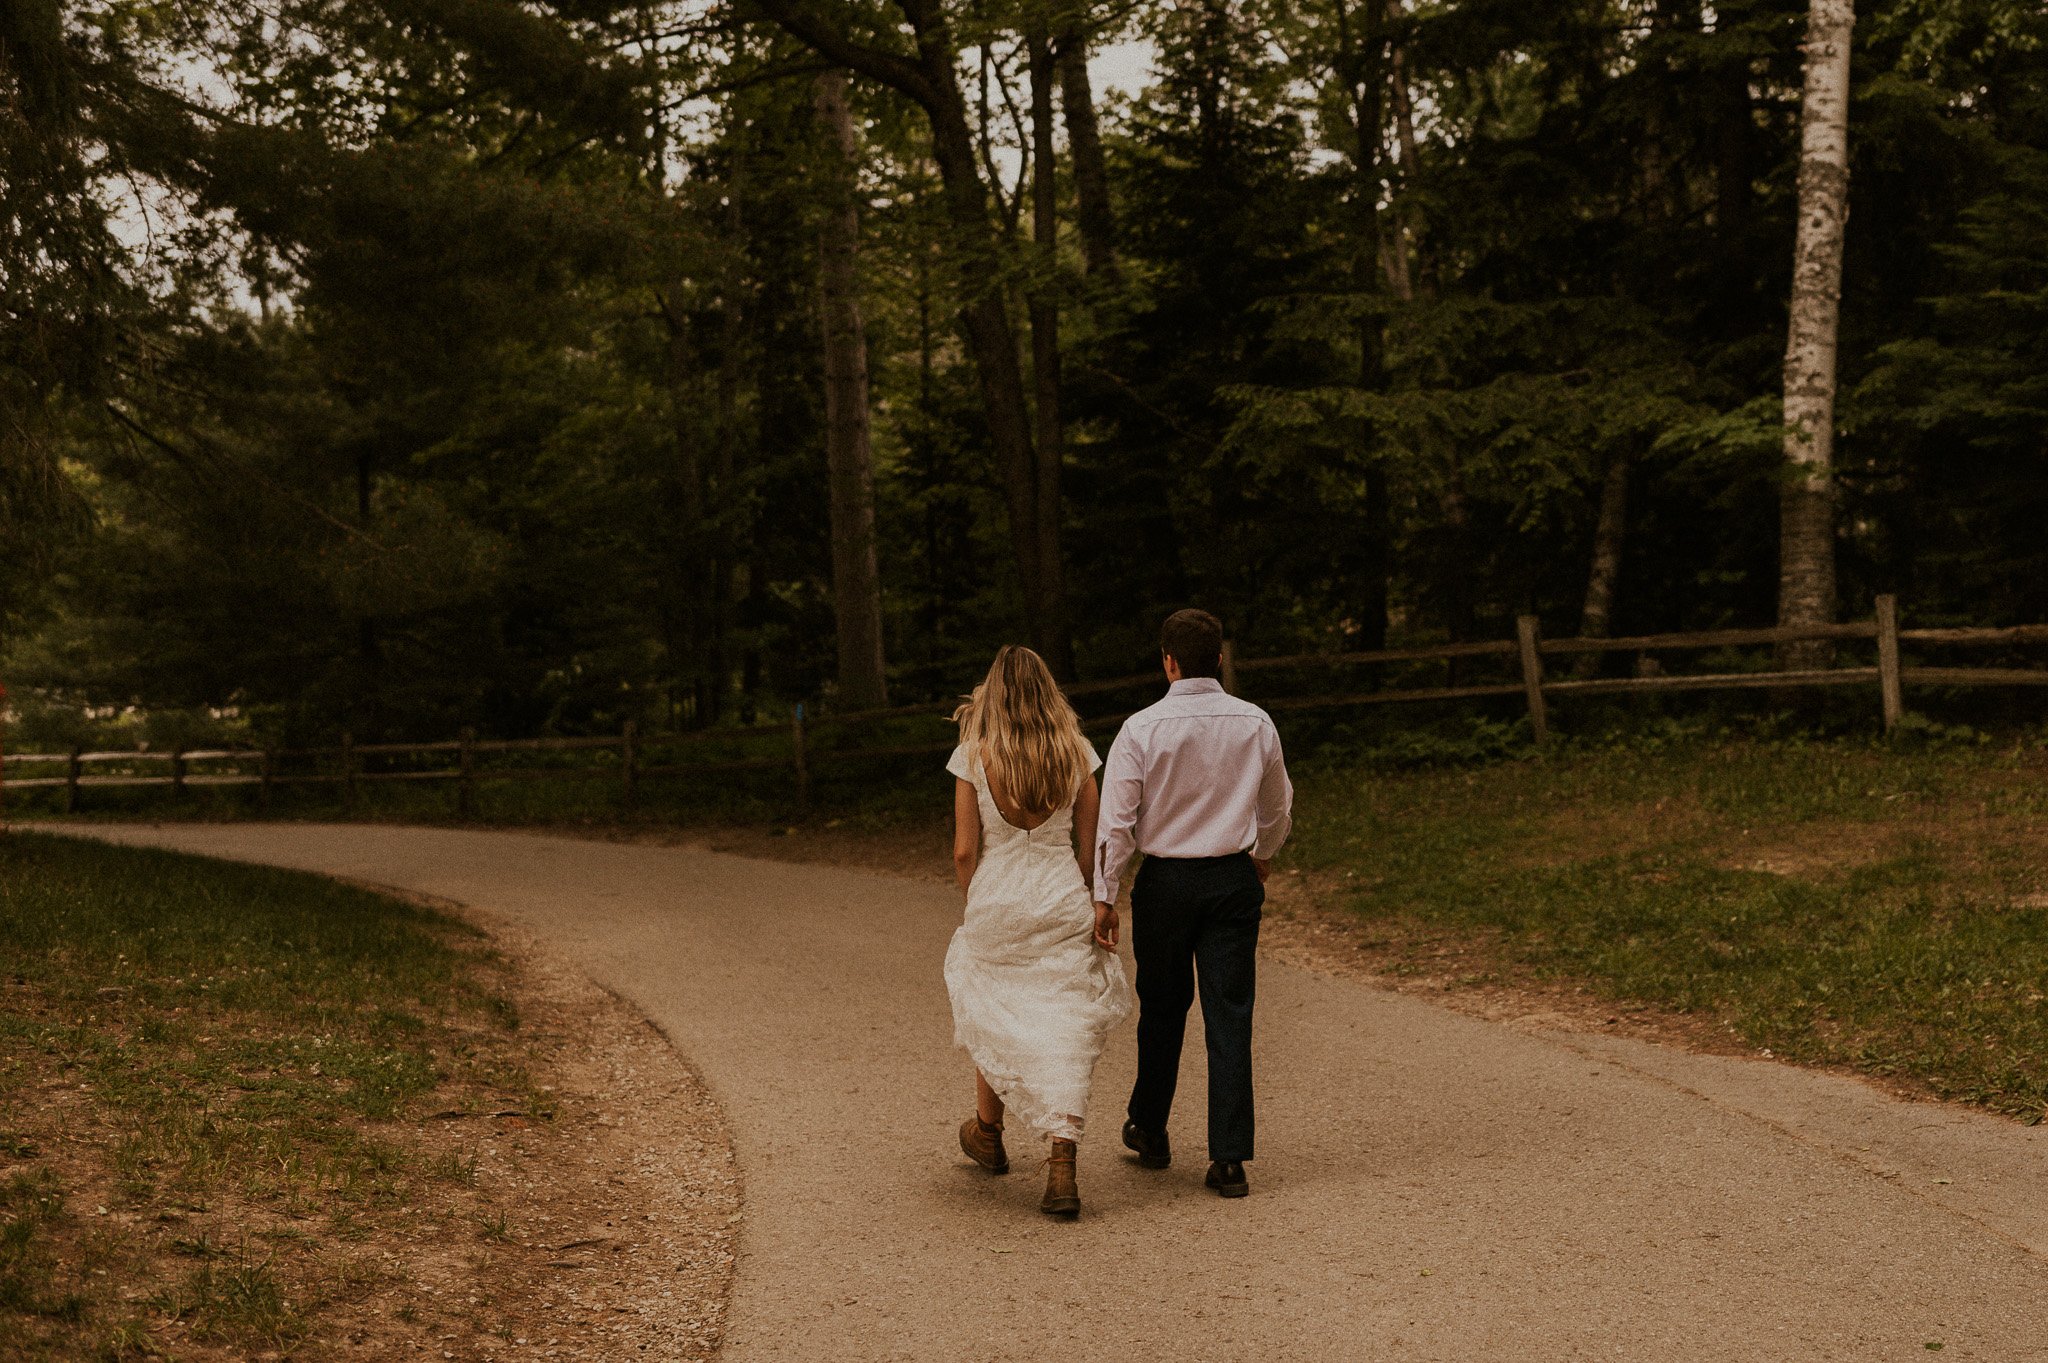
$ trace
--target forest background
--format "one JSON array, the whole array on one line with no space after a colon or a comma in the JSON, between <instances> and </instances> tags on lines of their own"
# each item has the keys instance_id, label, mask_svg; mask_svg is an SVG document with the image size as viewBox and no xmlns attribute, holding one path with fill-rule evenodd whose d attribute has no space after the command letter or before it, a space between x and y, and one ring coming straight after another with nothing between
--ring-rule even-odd
<instances>
[{"instance_id":1,"label":"forest background","mask_svg":"<svg viewBox=\"0 0 2048 1363\"><path fill-rule=\"evenodd\" d=\"M1164 612L1194 602L1220 613L1244 651L1274 653L1509 636L1525 612L1556 633L1644 632L1767 623L1778 616L1786 438L1781 399L1798 191L1805 0L1179 0L747 0L733 4L598 0L14 0L0 30L0 671L52 744L80 703L231 712L273 744L350 729L358 739L699 727L801 701L851 708L957 694L1004 640L1031 641L1067 676L1114 676L1149 665ZM1895 590L1916 624L2048 622L2048 14L2026 0L1866 0L1854 27L1830 555L1843 614ZM1118 91L1100 79L1106 50L1145 70Z\"/></svg>"}]
</instances>

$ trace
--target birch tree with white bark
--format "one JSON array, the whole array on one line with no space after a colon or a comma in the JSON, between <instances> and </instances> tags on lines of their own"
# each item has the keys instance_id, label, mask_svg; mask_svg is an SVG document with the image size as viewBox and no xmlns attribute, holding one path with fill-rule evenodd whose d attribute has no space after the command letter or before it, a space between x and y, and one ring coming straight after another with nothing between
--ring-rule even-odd
<instances>
[{"instance_id":1,"label":"birch tree with white bark","mask_svg":"<svg viewBox=\"0 0 2048 1363\"><path fill-rule=\"evenodd\" d=\"M1812 0L1806 37L1801 150L1797 182L1798 220L1784 372L1784 480L1781 492L1779 619L1780 626L1830 624L1836 609L1835 548L1834 414L1844 233L1848 211L1849 168L1847 154L1851 43L1855 15L1854 0ZM1789 645L1782 653L1787 667L1821 665L1831 653L1825 640Z\"/></svg>"}]
</instances>

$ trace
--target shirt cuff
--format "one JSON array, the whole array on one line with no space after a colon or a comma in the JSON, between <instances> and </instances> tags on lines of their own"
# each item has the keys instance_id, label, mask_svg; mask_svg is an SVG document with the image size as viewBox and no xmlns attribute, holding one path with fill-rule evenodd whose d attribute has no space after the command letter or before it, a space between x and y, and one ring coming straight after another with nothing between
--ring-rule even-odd
<instances>
[{"instance_id":1,"label":"shirt cuff","mask_svg":"<svg viewBox=\"0 0 2048 1363\"><path fill-rule=\"evenodd\" d=\"M1256 840L1250 855L1261 861L1270 861L1284 845L1291 830L1291 824L1283 823L1270 829L1262 830Z\"/></svg>"}]
</instances>

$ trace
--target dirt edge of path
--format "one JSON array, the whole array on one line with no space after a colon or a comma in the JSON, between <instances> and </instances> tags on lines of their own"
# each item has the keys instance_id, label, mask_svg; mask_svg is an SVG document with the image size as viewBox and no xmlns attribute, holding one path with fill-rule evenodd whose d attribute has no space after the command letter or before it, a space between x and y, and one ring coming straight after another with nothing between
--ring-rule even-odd
<instances>
[{"instance_id":1,"label":"dirt edge of path","mask_svg":"<svg viewBox=\"0 0 2048 1363\"><path fill-rule=\"evenodd\" d=\"M544 1064L534 1076L553 1092L554 1119L542 1123L502 1114L447 1125L480 1128L457 1138L476 1162L475 1186L490 1236L457 1252L422 1244L407 1272L413 1291L452 1305L484 1287L494 1305L493 1319L451 1319L455 1337L429 1338L423 1311L399 1339L349 1341L381 1358L400 1350L457 1359L712 1359L723 1342L743 1213L743 1182L723 1115L700 1075L651 1021L523 929L484 909L383 884L351 881L465 922L483 931L511 968L524 1031Z\"/></svg>"}]
</instances>

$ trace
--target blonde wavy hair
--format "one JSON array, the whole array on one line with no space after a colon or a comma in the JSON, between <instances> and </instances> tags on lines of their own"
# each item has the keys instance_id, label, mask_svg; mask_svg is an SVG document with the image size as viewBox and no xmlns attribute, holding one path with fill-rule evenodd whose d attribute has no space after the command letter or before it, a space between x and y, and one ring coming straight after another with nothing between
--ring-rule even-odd
<instances>
[{"instance_id":1,"label":"blonde wavy hair","mask_svg":"<svg viewBox=\"0 0 2048 1363\"><path fill-rule=\"evenodd\" d=\"M1070 801L1091 769L1092 751L1081 732L1078 718L1041 657L1026 646L1005 645L997 653L985 680L954 713L961 740L978 756L987 779L1029 818L1046 818Z\"/></svg>"}]
</instances>

